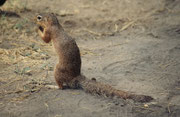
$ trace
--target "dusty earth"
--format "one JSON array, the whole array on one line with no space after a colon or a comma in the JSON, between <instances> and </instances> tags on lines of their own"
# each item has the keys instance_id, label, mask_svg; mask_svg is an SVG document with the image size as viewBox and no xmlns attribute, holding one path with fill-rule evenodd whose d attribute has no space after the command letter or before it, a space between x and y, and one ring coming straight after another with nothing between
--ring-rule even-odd
<instances>
[{"instance_id":1,"label":"dusty earth","mask_svg":"<svg viewBox=\"0 0 180 117\"><path fill-rule=\"evenodd\" d=\"M180 0L151 0L147 1L143 0L55 0L9 0L1 7L0 20L0 117L179 117L180 115L180 24ZM98 81L112 85L113 87L134 93L153 96L154 100L149 103L138 103L131 100L115 99L109 99L88 94L81 90L75 90L71 89L61 90L46 88L46 85L55 85L53 74L53 68L57 61L57 57L52 44L44 44L36 32L33 18L39 12L54 12L68 34L75 38L80 48L82 57L82 73L89 78L95 77Z\"/></svg>"}]
</instances>

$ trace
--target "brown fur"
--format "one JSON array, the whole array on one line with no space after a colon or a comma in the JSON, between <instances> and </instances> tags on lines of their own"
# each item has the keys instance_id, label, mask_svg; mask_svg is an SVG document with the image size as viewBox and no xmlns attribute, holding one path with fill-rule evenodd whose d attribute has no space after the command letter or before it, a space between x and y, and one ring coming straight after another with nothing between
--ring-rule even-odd
<instances>
[{"instance_id":1,"label":"brown fur","mask_svg":"<svg viewBox=\"0 0 180 117\"><path fill-rule=\"evenodd\" d=\"M147 102L152 100L153 98L149 96L139 95L132 94L127 92L115 89L109 85L103 84L98 82L97 83L95 78L94 78L90 80L86 79L85 77L81 75L81 61L80 52L78 47L75 41L69 36L65 33L62 27L59 23L55 15L53 14L39 14L36 18L36 23L38 26L38 32L42 39L47 43L48 43L52 40L53 44L58 56L59 56L59 61L56 66L54 72L55 79L60 89L63 89L63 85L64 83L70 87L73 88L77 88L79 87L92 94L105 95L103 96L111 97L115 97L113 96L119 97L125 99L132 99L136 101L143 102Z\"/></svg>"}]
</instances>

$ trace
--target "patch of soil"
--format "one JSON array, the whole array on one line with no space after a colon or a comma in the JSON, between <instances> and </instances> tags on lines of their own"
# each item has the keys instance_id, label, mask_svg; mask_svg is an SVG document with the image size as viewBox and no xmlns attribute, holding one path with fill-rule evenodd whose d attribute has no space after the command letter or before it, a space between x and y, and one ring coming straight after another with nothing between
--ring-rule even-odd
<instances>
[{"instance_id":1,"label":"patch of soil","mask_svg":"<svg viewBox=\"0 0 180 117\"><path fill-rule=\"evenodd\" d=\"M84 117L170 117L178 117L180 114L180 61L180 28L180 14L180 0L153 0L149 1L139 0L135 0L131 1L127 0L90 0L55 0L51 1L47 0L15 0L13 1L8 1L1 7L0 20L0 112L0 116L5 117ZM53 48L53 44L45 44L37 34L36 27L33 22L34 16L40 12L54 12L67 33L76 39L81 52L82 60L82 73L89 78L95 77L98 81L109 84L116 88L138 94L150 95L155 99L149 103L136 103L131 100L115 99L108 99L88 94L81 90L65 89L67 90L48 89L45 85L56 85L53 75L53 70L57 60L57 56Z\"/></svg>"}]
</instances>

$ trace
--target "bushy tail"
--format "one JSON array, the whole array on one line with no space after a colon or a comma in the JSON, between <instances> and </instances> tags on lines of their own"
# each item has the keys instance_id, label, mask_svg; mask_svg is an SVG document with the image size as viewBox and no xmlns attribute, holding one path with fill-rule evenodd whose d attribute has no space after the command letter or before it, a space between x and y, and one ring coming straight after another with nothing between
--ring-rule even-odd
<instances>
[{"instance_id":1,"label":"bushy tail","mask_svg":"<svg viewBox=\"0 0 180 117\"><path fill-rule=\"evenodd\" d=\"M82 89L91 94L96 95L100 95L108 97L116 97L126 99L131 99L138 102L148 102L152 100L153 100L153 98L149 96L141 95L137 95L133 94L120 90L118 90L109 85L98 82L94 79L89 80L84 77L84 79L83 77L80 81L79 79L79 85Z\"/></svg>"}]
</instances>

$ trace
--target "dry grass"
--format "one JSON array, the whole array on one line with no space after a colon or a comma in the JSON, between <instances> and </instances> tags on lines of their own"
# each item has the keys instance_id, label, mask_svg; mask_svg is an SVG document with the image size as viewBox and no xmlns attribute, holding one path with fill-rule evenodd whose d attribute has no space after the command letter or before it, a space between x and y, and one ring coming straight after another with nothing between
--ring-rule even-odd
<instances>
[{"instance_id":1,"label":"dry grass","mask_svg":"<svg viewBox=\"0 0 180 117\"><path fill-rule=\"evenodd\" d=\"M35 50L33 48L27 47L20 47L22 48L8 49L9 50L0 48L0 53L1 57L0 60L4 63L9 65L13 64L17 64L18 62L22 62L28 66L32 66L36 64L38 64L45 59L48 59L49 57L48 55L39 49ZM30 61L32 62L29 62Z\"/></svg>"},{"instance_id":2,"label":"dry grass","mask_svg":"<svg viewBox=\"0 0 180 117\"><path fill-rule=\"evenodd\" d=\"M30 77L32 70L38 66L42 65L45 61L51 57L44 51L40 48L45 45L40 41L32 38L35 38L30 34L35 33L36 33L34 29L31 25L32 25L32 23L29 18L11 17L6 16L6 14L1 14L0 19L0 24L1 30L0 35L0 65L4 65L6 67L0 67L0 98L4 100L6 102L14 102L21 101L27 98L32 94L40 91L43 86L44 88L46 84L51 84L46 81L35 78ZM5 11L13 11L13 13L17 13L18 14L23 12L27 10L27 8L28 0L26 0L22 4L19 0L15 0L11 1L11 0L4 5L2 9ZM47 65L43 66L47 68ZM31 28L26 28L29 27Z\"/></svg>"},{"instance_id":3,"label":"dry grass","mask_svg":"<svg viewBox=\"0 0 180 117\"><path fill-rule=\"evenodd\" d=\"M13 81L8 82L4 85L1 85L0 88L1 88L0 97L1 98L3 99L4 97L4 101L11 102L12 102L22 101L27 98L34 93L40 92L41 88L45 88L49 89L49 88L53 89L57 89L57 87L52 85L49 85L50 83L46 81L42 80L38 80L37 78L37 80L33 79L26 81L25 81L24 77L13 77L13 79L8 79ZM13 89L9 89L9 87L13 85L15 83L16 83L15 87ZM9 96L11 97L7 98L9 95L13 95L13 97Z\"/></svg>"}]
</instances>

